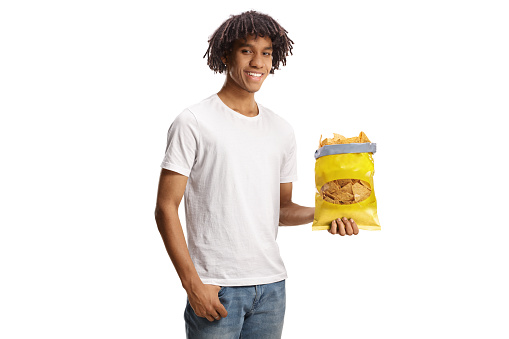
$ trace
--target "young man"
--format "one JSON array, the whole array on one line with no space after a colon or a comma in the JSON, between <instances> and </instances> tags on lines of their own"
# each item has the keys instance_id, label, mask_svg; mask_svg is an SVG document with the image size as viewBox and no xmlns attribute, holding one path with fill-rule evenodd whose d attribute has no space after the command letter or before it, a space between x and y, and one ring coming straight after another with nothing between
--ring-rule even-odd
<instances>
[{"instance_id":1,"label":"young man","mask_svg":"<svg viewBox=\"0 0 509 339\"><path fill-rule=\"evenodd\" d=\"M279 226L302 225L313 221L314 208L300 206L292 202L292 182L297 179L296 142L292 127L285 120L254 100L254 93L259 90L267 76L286 63L286 56L291 53L293 41L289 39L286 31L270 16L252 11L231 17L219 27L209 41L207 53L209 67L216 72L226 73L225 83L219 92L188 108L178 115L169 129L166 153L163 161L155 214L158 227L168 252L188 297L184 315L187 338L263 338L281 338L286 303L285 282L287 275L276 241ZM329 232L350 235L359 233L355 222L335 220ZM186 220L189 249L187 248L178 213L178 205L185 194Z\"/></svg>"}]
</instances>

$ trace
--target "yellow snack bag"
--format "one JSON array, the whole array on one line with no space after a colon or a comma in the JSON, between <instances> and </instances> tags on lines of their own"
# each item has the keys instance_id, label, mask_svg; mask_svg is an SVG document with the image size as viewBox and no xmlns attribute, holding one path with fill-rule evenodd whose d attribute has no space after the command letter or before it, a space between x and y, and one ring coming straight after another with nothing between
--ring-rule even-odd
<instances>
[{"instance_id":1,"label":"yellow snack bag","mask_svg":"<svg viewBox=\"0 0 509 339\"><path fill-rule=\"evenodd\" d=\"M311 230L329 230L332 220L343 217L352 218L356 223L359 229L370 230L381 230L377 214L377 204L373 185L374 165L372 154L376 152L376 144L371 142L362 131L358 137L348 138L335 133L333 138L320 139L319 147L315 153L315 182L316 186L314 219Z\"/></svg>"}]
</instances>

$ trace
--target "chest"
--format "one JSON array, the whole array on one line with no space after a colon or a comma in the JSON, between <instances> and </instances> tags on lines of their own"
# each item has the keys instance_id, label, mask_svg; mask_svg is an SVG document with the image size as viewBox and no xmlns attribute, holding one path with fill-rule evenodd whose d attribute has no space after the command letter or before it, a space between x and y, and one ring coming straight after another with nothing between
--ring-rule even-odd
<instances>
[{"instance_id":1,"label":"chest","mask_svg":"<svg viewBox=\"0 0 509 339\"><path fill-rule=\"evenodd\" d=\"M234 125L224 124L220 126L203 126L200 130L201 134L200 147L203 152L202 156L207 157L211 157L225 161L247 163L254 162L259 163L276 162L280 163L284 153L284 142L275 127L263 125L247 128L241 125Z\"/></svg>"}]
</instances>

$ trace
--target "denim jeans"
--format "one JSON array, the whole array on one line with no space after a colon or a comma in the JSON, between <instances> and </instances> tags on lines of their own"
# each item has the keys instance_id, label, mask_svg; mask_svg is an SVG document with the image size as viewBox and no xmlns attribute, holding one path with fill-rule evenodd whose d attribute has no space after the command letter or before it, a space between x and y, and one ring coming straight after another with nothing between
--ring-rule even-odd
<instances>
[{"instance_id":1,"label":"denim jeans","mask_svg":"<svg viewBox=\"0 0 509 339\"><path fill-rule=\"evenodd\" d=\"M211 322L206 318L197 316L191 306L188 298L184 315L187 339L281 339L286 305L286 295L285 280L277 282L268 284L244 286L223 286L218 293L219 300L224 306L228 313L227 317Z\"/></svg>"}]
</instances>

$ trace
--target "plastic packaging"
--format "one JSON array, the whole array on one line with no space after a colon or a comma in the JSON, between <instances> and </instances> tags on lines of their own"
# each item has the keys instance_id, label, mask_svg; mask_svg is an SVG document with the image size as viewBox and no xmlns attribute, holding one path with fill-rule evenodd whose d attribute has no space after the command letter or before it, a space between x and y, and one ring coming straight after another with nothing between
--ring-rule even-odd
<instances>
[{"instance_id":1,"label":"plastic packaging","mask_svg":"<svg viewBox=\"0 0 509 339\"><path fill-rule=\"evenodd\" d=\"M315 151L315 182L316 186L314 219L311 230L330 230L332 220L343 217L352 218L360 229L367 230L381 230L377 213L377 203L373 184L374 168L373 155L376 151L376 143L357 143L326 145Z\"/></svg>"}]
</instances>

